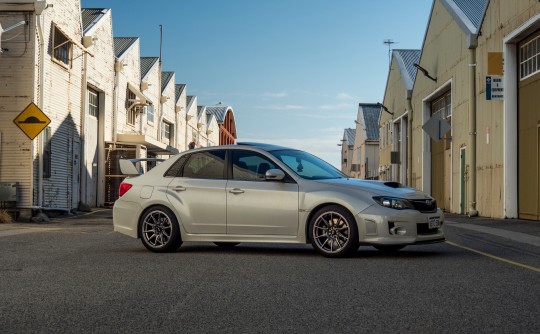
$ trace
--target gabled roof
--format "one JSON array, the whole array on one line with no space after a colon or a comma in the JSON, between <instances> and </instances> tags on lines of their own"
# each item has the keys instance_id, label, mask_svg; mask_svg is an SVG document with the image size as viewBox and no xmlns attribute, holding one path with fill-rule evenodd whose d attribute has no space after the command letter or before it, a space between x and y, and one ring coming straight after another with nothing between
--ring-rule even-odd
<instances>
[{"instance_id":1,"label":"gabled roof","mask_svg":"<svg viewBox=\"0 0 540 334\"><path fill-rule=\"evenodd\" d=\"M345 130L344 128L344 133L343 137L344 143L346 143L348 147L353 146L354 146L355 141L355 137L356 133L355 129L350 128L346 128Z\"/></svg>"},{"instance_id":2,"label":"gabled roof","mask_svg":"<svg viewBox=\"0 0 540 334\"><path fill-rule=\"evenodd\" d=\"M223 123L225 119L228 110L232 111L232 107L219 105L220 106L209 106L206 108L207 112L211 113L215 115L218 122L219 123Z\"/></svg>"},{"instance_id":3,"label":"gabled roof","mask_svg":"<svg viewBox=\"0 0 540 334\"><path fill-rule=\"evenodd\" d=\"M82 18L83 32L85 33L98 23L97 22L106 14L106 13L110 11L110 9L104 8L83 8L81 12Z\"/></svg>"},{"instance_id":4,"label":"gabled roof","mask_svg":"<svg viewBox=\"0 0 540 334\"><path fill-rule=\"evenodd\" d=\"M140 57L140 66L141 78L143 78L147 75L150 70L159 59L159 57Z\"/></svg>"},{"instance_id":5,"label":"gabled roof","mask_svg":"<svg viewBox=\"0 0 540 334\"><path fill-rule=\"evenodd\" d=\"M216 123L217 121L217 119L215 115L211 113L207 112L206 113L207 117L206 122L207 120L207 126L210 125L211 122L213 118L216 119Z\"/></svg>"},{"instance_id":6,"label":"gabled roof","mask_svg":"<svg viewBox=\"0 0 540 334\"><path fill-rule=\"evenodd\" d=\"M381 112L381 108L378 104L374 103L360 103L359 106L359 111L358 111L365 129L366 136L365 140L378 141L379 139L379 119Z\"/></svg>"},{"instance_id":7,"label":"gabled roof","mask_svg":"<svg viewBox=\"0 0 540 334\"><path fill-rule=\"evenodd\" d=\"M180 97L186 86L186 84L175 84L175 103L178 103L178 101Z\"/></svg>"},{"instance_id":8,"label":"gabled roof","mask_svg":"<svg viewBox=\"0 0 540 334\"><path fill-rule=\"evenodd\" d=\"M187 96L186 100L186 104L187 108L186 112L189 111L190 107L194 102L195 100L196 102L196 96Z\"/></svg>"},{"instance_id":9,"label":"gabled roof","mask_svg":"<svg viewBox=\"0 0 540 334\"><path fill-rule=\"evenodd\" d=\"M138 37L114 37L113 41L114 45L114 52L116 57L119 58L138 40Z\"/></svg>"},{"instance_id":10,"label":"gabled roof","mask_svg":"<svg viewBox=\"0 0 540 334\"><path fill-rule=\"evenodd\" d=\"M162 76L161 89L162 93L167 86L172 78L174 74L174 72L162 72Z\"/></svg>"},{"instance_id":11,"label":"gabled roof","mask_svg":"<svg viewBox=\"0 0 540 334\"><path fill-rule=\"evenodd\" d=\"M409 50L400 49L396 50L393 50L393 56L395 59L402 77L405 83L407 90L412 90L417 71L413 64L419 62L421 53L421 50Z\"/></svg>"},{"instance_id":12,"label":"gabled roof","mask_svg":"<svg viewBox=\"0 0 540 334\"><path fill-rule=\"evenodd\" d=\"M477 38L490 0L440 0L441 2L453 17L460 27L468 37L468 47L476 47L477 43Z\"/></svg>"}]
</instances>

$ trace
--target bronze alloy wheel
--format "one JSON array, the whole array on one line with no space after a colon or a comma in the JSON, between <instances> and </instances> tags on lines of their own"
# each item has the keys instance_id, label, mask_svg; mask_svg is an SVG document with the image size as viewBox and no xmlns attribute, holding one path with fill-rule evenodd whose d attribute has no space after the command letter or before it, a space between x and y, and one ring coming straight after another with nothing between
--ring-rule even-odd
<instances>
[{"instance_id":1,"label":"bronze alloy wheel","mask_svg":"<svg viewBox=\"0 0 540 334\"><path fill-rule=\"evenodd\" d=\"M146 248L155 252L166 252L176 250L182 243L179 233L178 224L174 214L168 209L164 207L154 207L147 210L143 216L140 226L140 233L142 241Z\"/></svg>"},{"instance_id":2,"label":"bronze alloy wheel","mask_svg":"<svg viewBox=\"0 0 540 334\"><path fill-rule=\"evenodd\" d=\"M311 238L312 244L317 251L325 256L332 257L338 257L347 255L358 248L358 235L356 223L354 219L348 211L338 206L331 206L320 209L314 216L311 222Z\"/></svg>"}]
</instances>

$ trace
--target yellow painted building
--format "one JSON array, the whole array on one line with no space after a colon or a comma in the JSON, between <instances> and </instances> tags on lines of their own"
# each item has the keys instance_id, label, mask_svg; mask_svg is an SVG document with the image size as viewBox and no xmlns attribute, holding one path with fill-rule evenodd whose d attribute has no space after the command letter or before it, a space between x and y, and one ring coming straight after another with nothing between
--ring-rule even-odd
<instances>
[{"instance_id":1,"label":"yellow painted building","mask_svg":"<svg viewBox=\"0 0 540 334\"><path fill-rule=\"evenodd\" d=\"M383 103L393 115L387 114L380 118L381 136L385 124L389 124L390 141L385 147L381 146L380 168L388 164L389 152L406 146L393 142L405 136L396 134L396 127L400 126L401 133L413 115L411 135L404 137L412 139L411 152L405 154L407 163L390 164L391 177L404 183L403 168L413 165L409 172L405 173L407 184L430 193L435 197L440 207L449 212L495 217L540 219L540 110L537 102L540 91L540 2L536 0L473 0L434 0L412 88L410 106L404 98L406 87L399 83L395 56L389 77ZM396 122L397 117L407 117L407 122Z\"/></svg>"}]
</instances>

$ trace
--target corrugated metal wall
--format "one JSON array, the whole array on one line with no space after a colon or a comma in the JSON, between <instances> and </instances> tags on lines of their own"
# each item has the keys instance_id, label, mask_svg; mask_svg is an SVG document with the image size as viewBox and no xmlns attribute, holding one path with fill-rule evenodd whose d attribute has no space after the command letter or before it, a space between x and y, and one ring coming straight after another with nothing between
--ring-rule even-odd
<instances>
[{"instance_id":1,"label":"corrugated metal wall","mask_svg":"<svg viewBox=\"0 0 540 334\"><path fill-rule=\"evenodd\" d=\"M0 19L4 27L8 27L20 21L28 20L30 24L21 26L3 34L2 48L8 49L2 56L0 63L0 153L0 182L19 182L19 205L32 205L32 141L17 127L13 121L28 105L33 100L34 86L34 52L35 48L34 31L35 23L32 15L26 12L0 12Z\"/></svg>"}]
</instances>

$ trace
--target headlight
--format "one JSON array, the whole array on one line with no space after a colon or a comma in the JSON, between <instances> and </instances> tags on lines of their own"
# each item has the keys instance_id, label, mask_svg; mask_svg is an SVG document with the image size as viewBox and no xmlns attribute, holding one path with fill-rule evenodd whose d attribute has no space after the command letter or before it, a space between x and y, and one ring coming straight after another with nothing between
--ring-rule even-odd
<instances>
[{"instance_id":1,"label":"headlight","mask_svg":"<svg viewBox=\"0 0 540 334\"><path fill-rule=\"evenodd\" d=\"M414 209L414 207L408 200L400 198L378 196L372 198L380 205L385 207L399 210L408 209Z\"/></svg>"}]
</instances>

